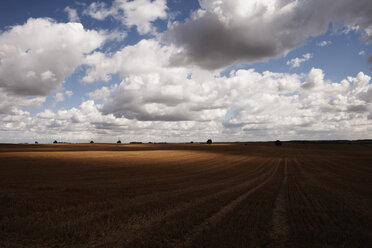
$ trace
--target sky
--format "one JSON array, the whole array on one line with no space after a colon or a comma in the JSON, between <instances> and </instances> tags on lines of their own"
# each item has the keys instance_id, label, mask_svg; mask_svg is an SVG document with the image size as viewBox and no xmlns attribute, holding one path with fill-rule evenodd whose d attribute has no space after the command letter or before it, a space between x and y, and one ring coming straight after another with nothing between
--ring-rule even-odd
<instances>
[{"instance_id":1,"label":"sky","mask_svg":"<svg viewBox=\"0 0 372 248\"><path fill-rule=\"evenodd\" d=\"M123 142L169 142L238 141L359 139L372 138L372 2L368 0L198 0L114 0L110 1L58 0L13 0L0 2L0 143L47 142L116 142L119 138Z\"/></svg>"}]
</instances>

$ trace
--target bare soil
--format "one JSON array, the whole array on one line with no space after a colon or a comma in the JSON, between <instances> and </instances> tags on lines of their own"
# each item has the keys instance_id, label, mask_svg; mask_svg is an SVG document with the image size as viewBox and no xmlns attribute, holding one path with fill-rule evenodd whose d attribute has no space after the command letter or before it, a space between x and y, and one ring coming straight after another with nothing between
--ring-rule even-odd
<instances>
[{"instance_id":1,"label":"bare soil","mask_svg":"<svg viewBox=\"0 0 372 248\"><path fill-rule=\"evenodd\" d=\"M227 143L223 144L140 144L136 145L116 144L54 144L0 145L0 247L250 247L372 247L372 146L358 144L306 144L284 143L279 148L272 143Z\"/></svg>"}]
</instances>

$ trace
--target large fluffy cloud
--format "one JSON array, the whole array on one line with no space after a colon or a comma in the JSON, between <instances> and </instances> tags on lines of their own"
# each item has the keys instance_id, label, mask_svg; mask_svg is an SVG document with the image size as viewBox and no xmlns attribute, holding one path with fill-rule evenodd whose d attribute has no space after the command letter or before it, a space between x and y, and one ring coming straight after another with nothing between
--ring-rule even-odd
<instances>
[{"instance_id":1,"label":"large fluffy cloud","mask_svg":"<svg viewBox=\"0 0 372 248\"><path fill-rule=\"evenodd\" d=\"M125 25L129 27L135 26L140 34L145 34L153 31L152 21L153 22L158 19L165 19L167 16L167 9L166 0L135 0L131 1L127 0L115 0L109 8L104 2L94 2L83 12L87 15L99 20L103 20L108 17L111 16L116 19L121 21Z\"/></svg>"},{"instance_id":2,"label":"large fluffy cloud","mask_svg":"<svg viewBox=\"0 0 372 248\"><path fill-rule=\"evenodd\" d=\"M169 62L169 57L173 50L171 47L166 46L162 46L155 40L141 40L140 42L134 45L125 47L117 52L111 57L101 52L96 52L86 57L84 64L91 66L83 80L85 82L90 83L98 80L109 81L111 74L120 73L121 77L124 77L129 74L136 75L162 70L168 66Z\"/></svg>"},{"instance_id":3,"label":"large fluffy cloud","mask_svg":"<svg viewBox=\"0 0 372 248\"><path fill-rule=\"evenodd\" d=\"M342 133L347 137L352 132L363 129L367 135L371 123L368 116L372 113L372 88L369 82L371 78L363 73L359 73L355 78L350 77L339 83L336 83L324 80L324 73L322 70L313 68L309 73L305 80L295 85L295 91L290 94L281 94L275 91L269 92L264 88L248 96L248 100L235 107L231 117L223 123L228 127L255 135L260 134L266 137L270 132L290 137L303 137L307 139L311 138L310 134L314 135L314 138L318 138L324 135L323 139L327 137L334 138L343 138Z\"/></svg>"},{"instance_id":4,"label":"large fluffy cloud","mask_svg":"<svg viewBox=\"0 0 372 248\"><path fill-rule=\"evenodd\" d=\"M194 140L203 141L209 138L223 141L246 140L293 139L352 139L368 137L372 130L372 89L369 76L362 73L338 82L326 81L323 70L314 68L306 75L267 72L259 73L251 69L234 71L229 76L220 76L196 69L179 68L175 71L171 68L162 68L169 73L158 71L127 76L121 83L110 87L105 86L89 94L90 98L103 100L103 104L98 104L91 100L86 100L77 108L53 110L46 110L34 116L25 111L15 109L12 113L2 116L0 123L1 138L16 142L37 140L50 142L55 139L66 141L88 141L92 138L97 141L108 141L113 142L120 138L125 141L172 141L177 142ZM15 131L19 134L14 136Z\"/></svg>"},{"instance_id":5,"label":"large fluffy cloud","mask_svg":"<svg viewBox=\"0 0 372 248\"><path fill-rule=\"evenodd\" d=\"M2 96L0 99L0 111L10 111L17 106L22 107L29 103L31 107L36 104L40 105L40 97L47 96L53 91L59 89L67 76L71 75L77 67L81 65L86 54L99 47L104 42L104 37L96 31L89 30L85 30L81 24L77 23L57 23L50 19L44 18L34 19L30 18L24 25L13 26L8 30L0 34L0 93ZM32 100L28 97L37 97Z\"/></svg>"},{"instance_id":6,"label":"large fluffy cloud","mask_svg":"<svg viewBox=\"0 0 372 248\"><path fill-rule=\"evenodd\" d=\"M314 0L310 1L304 0L252 0L248 1L242 0L227 0L223 1L211 0L199 0L201 8L193 13L191 17L183 23L174 22L169 26L169 30L165 38L183 49L179 54L173 56L173 64L193 63L207 69L215 69L224 67L236 62L250 62L262 61L282 55L304 43L307 37L320 35L326 31L331 21L338 25L353 27L355 29L364 30L366 42L371 41L372 19L372 3L368 0L361 0L357 1L347 0L334 1L330 0Z\"/></svg>"},{"instance_id":7,"label":"large fluffy cloud","mask_svg":"<svg viewBox=\"0 0 372 248\"><path fill-rule=\"evenodd\" d=\"M324 71L314 68L306 75L270 72L258 73L252 69L233 71L228 75L224 76L196 67L174 66L168 62L177 51L174 47L162 46L155 40L144 40L135 45L126 47L111 56L95 53L87 58L87 63L92 66L85 77L85 81L108 80L111 74L120 73L123 82L110 87L105 87L89 94L94 99L103 99L103 106L99 109L102 113L143 123L150 123L160 130L165 126L189 126L189 131L214 124L212 133L218 133L218 137L226 137L239 139L237 136L259 139L267 139L275 135L287 138L299 138L320 137L328 130L329 138L342 138L343 131L348 138L357 129L361 138L370 131L372 107L372 89L369 76L361 72L355 78L349 77L340 82L332 82L324 79Z\"/></svg>"},{"instance_id":8,"label":"large fluffy cloud","mask_svg":"<svg viewBox=\"0 0 372 248\"><path fill-rule=\"evenodd\" d=\"M0 34L0 86L4 91L20 95L29 96L44 96L49 95L51 91L58 89L66 77L73 73L76 68L82 63L85 54L90 52L100 46L105 38L96 31L85 30L81 24L77 23L57 23L49 19L34 19L30 18L25 24L11 27L11 29Z\"/></svg>"}]
</instances>

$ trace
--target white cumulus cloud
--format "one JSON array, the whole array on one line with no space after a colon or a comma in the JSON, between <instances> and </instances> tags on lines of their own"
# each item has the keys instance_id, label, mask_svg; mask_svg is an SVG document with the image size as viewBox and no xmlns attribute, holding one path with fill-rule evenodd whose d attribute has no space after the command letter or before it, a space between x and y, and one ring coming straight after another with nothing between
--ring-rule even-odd
<instances>
[{"instance_id":1,"label":"white cumulus cloud","mask_svg":"<svg viewBox=\"0 0 372 248\"><path fill-rule=\"evenodd\" d=\"M291 68L295 68L300 67L302 63L307 61L311 59L313 56L312 54L308 53L305 54L300 58L297 57L292 59L286 62L288 63L285 63L291 67Z\"/></svg>"},{"instance_id":2,"label":"white cumulus cloud","mask_svg":"<svg viewBox=\"0 0 372 248\"><path fill-rule=\"evenodd\" d=\"M317 45L318 46L324 47L333 43L330 41L320 41L322 42L318 42Z\"/></svg>"},{"instance_id":3,"label":"white cumulus cloud","mask_svg":"<svg viewBox=\"0 0 372 248\"><path fill-rule=\"evenodd\" d=\"M64 10L68 15L68 18L70 22L80 22L80 19L76 9L70 8L72 7L67 6Z\"/></svg>"},{"instance_id":4,"label":"white cumulus cloud","mask_svg":"<svg viewBox=\"0 0 372 248\"><path fill-rule=\"evenodd\" d=\"M57 23L50 19L33 19L31 18L23 25L14 26L10 29L0 34L0 88L11 93L28 96L37 95L43 96L47 95L52 91L58 89L66 77L70 75L78 66L82 64L85 54L97 48L103 43L104 39L98 32L90 30L85 30L81 24L77 23Z\"/></svg>"},{"instance_id":5,"label":"white cumulus cloud","mask_svg":"<svg viewBox=\"0 0 372 248\"><path fill-rule=\"evenodd\" d=\"M58 23L50 19L44 18L34 19L30 18L25 24L14 26L0 34L0 89L2 93L7 95L7 98L13 99L17 96L22 96L26 97L30 96L39 97L48 96L51 92L60 88L66 77L72 74L78 66L82 64L86 53L90 52L101 46L104 41L105 37L96 31L90 30L85 30L81 24L77 23ZM7 101L4 97L0 101ZM18 106L23 105L14 103Z\"/></svg>"},{"instance_id":6,"label":"white cumulus cloud","mask_svg":"<svg viewBox=\"0 0 372 248\"><path fill-rule=\"evenodd\" d=\"M171 128L173 137L185 136L187 132L203 137L212 134L222 140L237 140L241 137L264 140L279 136L290 139L324 138L326 133L328 138L362 137L371 131L371 121L369 117L372 112L372 89L369 76L361 72L355 77L349 77L340 82L325 81L325 71L314 67L306 76L296 74L267 72L259 73L252 69L232 71L229 75L224 76L193 66L174 66L169 62L178 49L160 44L155 40L143 40L137 44L126 47L116 53L109 56L99 53L95 53L88 57L87 62L91 67L87 72L86 78L92 81L108 79L113 74L119 74L123 81L111 87L106 87L89 94L92 99L102 99L103 103L99 109L102 114L132 121L142 126L143 130L151 126L153 135L165 135L156 133ZM302 59L309 59L311 55L304 55Z\"/></svg>"},{"instance_id":7,"label":"white cumulus cloud","mask_svg":"<svg viewBox=\"0 0 372 248\"><path fill-rule=\"evenodd\" d=\"M120 21L125 25L129 27L135 26L140 34L145 34L153 31L153 27L152 23L158 19L165 19L167 16L167 7L166 0L135 0L131 1L127 0L115 0L110 7L103 2L94 2L83 12L91 17L99 20L103 20L110 16Z\"/></svg>"}]
</instances>

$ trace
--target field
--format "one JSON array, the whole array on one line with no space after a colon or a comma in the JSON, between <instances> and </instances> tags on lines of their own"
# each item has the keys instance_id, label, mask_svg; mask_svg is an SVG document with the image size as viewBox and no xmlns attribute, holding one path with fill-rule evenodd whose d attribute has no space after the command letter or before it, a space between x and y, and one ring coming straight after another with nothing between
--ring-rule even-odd
<instances>
[{"instance_id":1,"label":"field","mask_svg":"<svg viewBox=\"0 0 372 248\"><path fill-rule=\"evenodd\" d=\"M56 144L0 145L0 247L229 247L372 247L372 146L353 144L305 144L285 143L278 148L272 143L228 143L224 144L144 144L140 145L108 144Z\"/></svg>"}]
</instances>

